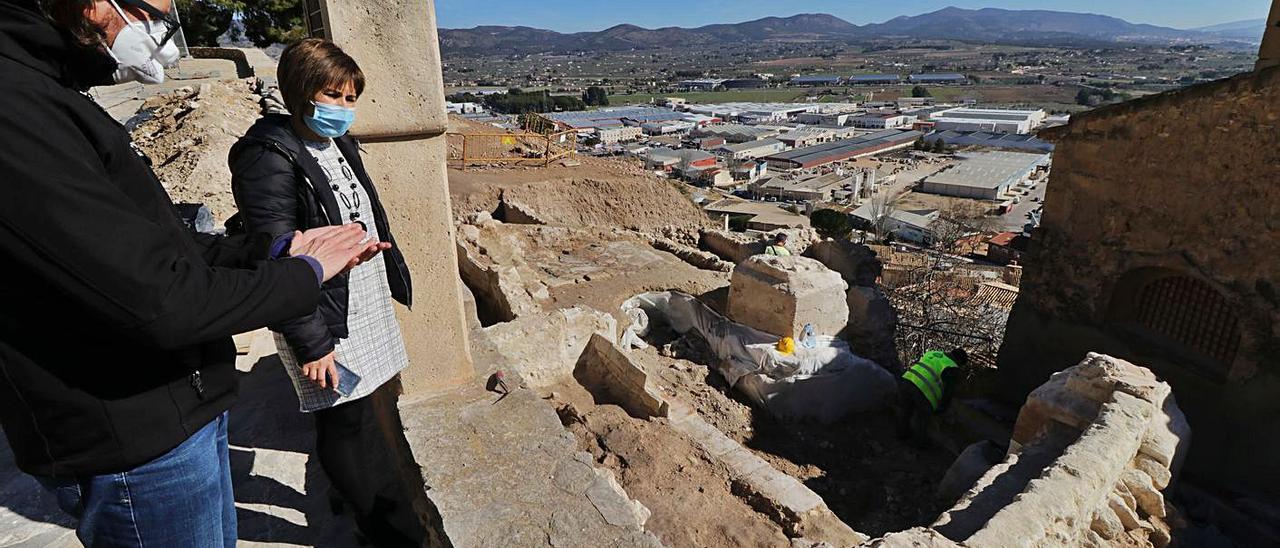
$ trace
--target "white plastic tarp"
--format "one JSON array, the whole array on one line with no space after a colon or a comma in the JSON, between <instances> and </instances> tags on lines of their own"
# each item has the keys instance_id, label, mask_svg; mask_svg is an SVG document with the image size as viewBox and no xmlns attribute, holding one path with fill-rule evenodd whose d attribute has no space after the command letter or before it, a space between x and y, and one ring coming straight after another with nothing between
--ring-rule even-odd
<instances>
[{"instance_id":1,"label":"white plastic tarp","mask_svg":"<svg viewBox=\"0 0 1280 548\"><path fill-rule=\"evenodd\" d=\"M623 303L622 310L632 323L623 331L622 342L624 346L645 347L642 337L648 333L651 321L662 321L682 335L695 330L708 344L719 360L713 365L730 384L776 416L786 419L811 419L826 423L834 422L847 414L871 410L884 405L896 390L893 376L874 362L853 354L846 342L832 337L816 337L812 348L798 345L794 354L786 356L775 349L779 337L728 320L690 295L673 292L643 293Z\"/></svg>"}]
</instances>

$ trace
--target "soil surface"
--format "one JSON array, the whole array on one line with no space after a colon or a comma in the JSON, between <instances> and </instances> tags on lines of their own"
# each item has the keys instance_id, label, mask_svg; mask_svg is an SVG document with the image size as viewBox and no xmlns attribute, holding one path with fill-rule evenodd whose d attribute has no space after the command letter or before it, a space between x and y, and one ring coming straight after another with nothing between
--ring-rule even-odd
<instances>
[{"instance_id":1,"label":"soil surface","mask_svg":"<svg viewBox=\"0 0 1280 548\"><path fill-rule=\"evenodd\" d=\"M848 417L834 425L782 422L752 405L730 387L710 365L714 359L700 338L677 337L673 332L655 329L649 338L650 348L630 352L633 361L645 368L664 395L690 405L708 422L743 444L780 471L797 478L822 497L833 512L855 530L873 537L931 523L946 506L935 498L936 487L955 457L944 450L914 447L895 438L892 409Z\"/></svg>"},{"instance_id":2,"label":"soil surface","mask_svg":"<svg viewBox=\"0 0 1280 548\"><path fill-rule=\"evenodd\" d=\"M577 438L581 449L592 454L598 465L612 469L629 495L653 512L645 527L669 546L717 548L756 547L788 547L790 543L779 525L734 494L727 472L718 464L711 462L701 450L669 426L664 419L648 421L631 417L620 407L610 404L597 405L590 393L572 380L551 389L551 399L566 426Z\"/></svg>"},{"instance_id":3,"label":"soil surface","mask_svg":"<svg viewBox=\"0 0 1280 548\"><path fill-rule=\"evenodd\" d=\"M260 116L261 110L248 80L210 82L194 88L182 88L172 93L154 96L145 102L137 119L142 120L132 132L135 143L153 162L153 168L175 203L202 203L209 207L217 227L237 211L230 187L231 177L227 159L231 147Z\"/></svg>"}]
</instances>

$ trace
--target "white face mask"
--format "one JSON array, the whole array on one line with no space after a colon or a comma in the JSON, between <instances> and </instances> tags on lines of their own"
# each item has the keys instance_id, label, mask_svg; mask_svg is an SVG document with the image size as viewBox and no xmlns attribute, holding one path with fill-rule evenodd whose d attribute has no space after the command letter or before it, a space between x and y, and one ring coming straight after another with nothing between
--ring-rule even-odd
<instances>
[{"instance_id":1,"label":"white face mask","mask_svg":"<svg viewBox=\"0 0 1280 548\"><path fill-rule=\"evenodd\" d=\"M158 21L130 21L116 2L112 0L111 3L118 13L128 24L118 35L107 52L119 63L114 77L117 83L121 83L134 81L146 84L158 84L164 81L164 68L176 65L181 53L172 39L160 47L159 42L164 39L167 29L163 23Z\"/></svg>"}]
</instances>

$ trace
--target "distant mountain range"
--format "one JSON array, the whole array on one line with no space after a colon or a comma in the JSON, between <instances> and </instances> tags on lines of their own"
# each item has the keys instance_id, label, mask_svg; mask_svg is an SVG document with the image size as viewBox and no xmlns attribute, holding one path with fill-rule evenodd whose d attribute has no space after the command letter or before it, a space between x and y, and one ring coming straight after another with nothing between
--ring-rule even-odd
<instances>
[{"instance_id":1,"label":"distant mountain range","mask_svg":"<svg viewBox=\"0 0 1280 548\"><path fill-rule=\"evenodd\" d=\"M692 47L721 43L773 41L854 41L898 38L921 39L945 39L999 43L1087 44L1108 43L1216 43L1234 41L1259 42L1266 21L1248 21L1198 29L1184 30L1129 22L1110 16L1041 10L1009 10L989 8L973 10L950 7L923 15L898 17L883 23L858 26L828 14L803 14L785 18L771 17L737 24L717 24L694 28L669 27L657 29L647 29L633 25L620 25L598 32L563 33L526 27L484 26L468 29L440 29L441 48L445 53L492 54L591 51L618 51L667 47Z\"/></svg>"},{"instance_id":2,"label":"distant mountain range","mask_svg":"<svg viewBox=\"0 0 1280 548\"><path fill-rule=\"evenodd\" d=\"M1252 19L1192 29L1194 31L1209 33L1227 38L1244 40L1252 42L1260 42L1267 26L1267 19Z\"/></svg>"}]
</instances>

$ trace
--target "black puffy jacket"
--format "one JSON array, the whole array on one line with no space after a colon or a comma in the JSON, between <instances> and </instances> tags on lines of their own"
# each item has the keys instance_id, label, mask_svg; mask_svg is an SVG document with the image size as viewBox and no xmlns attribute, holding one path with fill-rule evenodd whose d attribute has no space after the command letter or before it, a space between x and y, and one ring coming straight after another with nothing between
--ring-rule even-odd
<instances>
[{"instance_id":1,"label":"black puffy jacket","mask_svg":"<svg viewBox=\"0 0 1280 548\"><path fill-rule=\"evenodd\" d=\"M313 269L301 259L264 262L272 238L262 235L221 239L187 232L160 182L132 143L128 132L80 90L109 79L115 63L102 52L77 48L38 13L34 0L0 0L0 192L0 350L0 421L21 469L32 474L64 477L124 472L168 452L232 405L238 385L232 334L254 330L314 309L320 292Z\"/></svg>"},{"instance_id":2,"label":"black puffy jacket","mask_svg":"<svg viewBox=\"0 0 1280 548\"><path fill-rule=\"evenodd\" d=\"M326 174L291 127L289 116L273 114L259 119L233 147L229 155L233 191L239 211L239 220L245 230L279 235L307 229L344 223L338 204L329 188ZM339 275L323 285L319 307L309 314L272 326L273 330L282 334L300 361L304 363L319 359L333 350L336 340L347 337L348 277ZM337 146L371 199L376 227L381 240L392 244L392 248L382 253L393 298L406 306L410 306L412 289L410 274L390 229L385 211L358 153L358 143L349 135L334 140Z\"/></svg>"}]
</instances>

